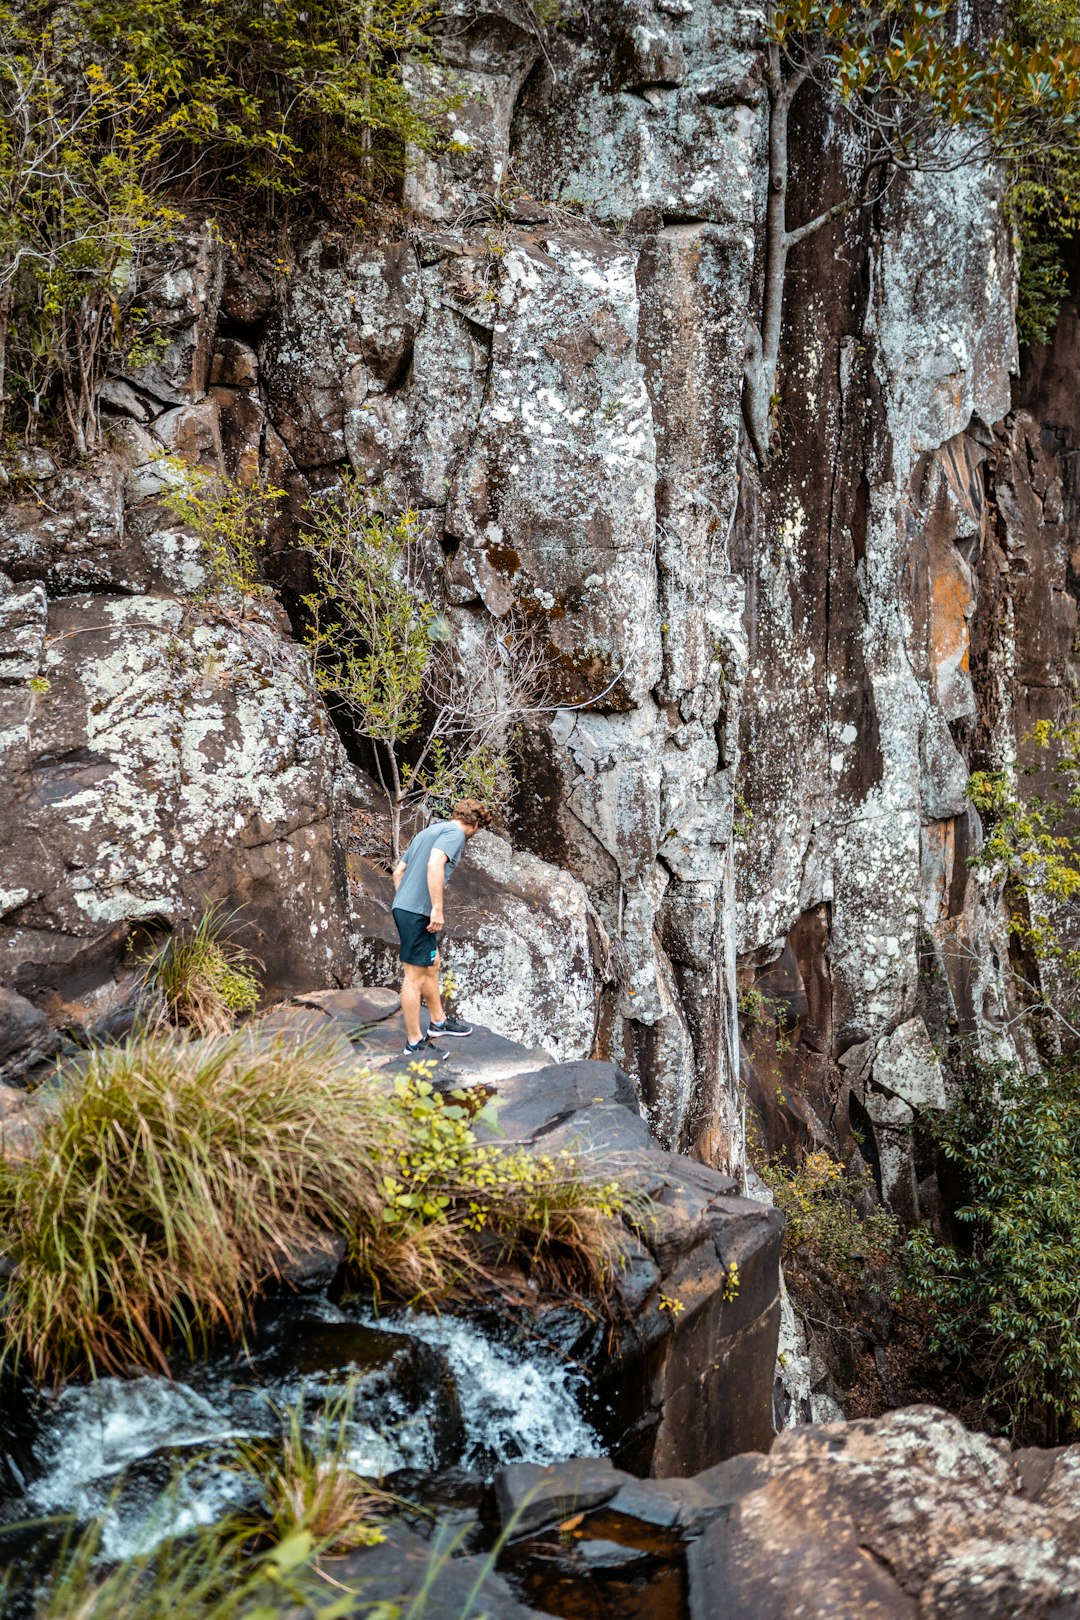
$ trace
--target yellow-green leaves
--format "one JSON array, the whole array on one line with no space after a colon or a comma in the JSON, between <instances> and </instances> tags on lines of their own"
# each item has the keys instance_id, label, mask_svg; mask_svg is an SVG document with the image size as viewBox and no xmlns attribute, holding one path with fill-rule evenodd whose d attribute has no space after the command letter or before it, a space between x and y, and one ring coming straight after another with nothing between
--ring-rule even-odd
<instances>
[{"instance_id":1,"label":"yellow-green leaves","mask_svg":"<svg viewBox=\"0 0 1080 1620\"><path fill-rule=\"evenodd\" d=\"M256 479L246 484L193 466L177 457L163 456L157 461L170 476L160 498L164 506L198 537L207 580L204 591L244 597L266 595L266 587L261 581L260 557L265 543L268 524L287 492Z\"/></svg>"},{"instance_id":2,"label":"yellow-green leaves","mask_svg":"<svg viewBox=\"0 0 1080 1620\"><path fill-rule=\"evenodd\" d=\"M1057 1010L1070 1015L1077 1002L1080 973L1080 841L1073 825L1080 803L1080 721L1073 719L1063 725L1040 721L1024 741L1048 757L1042 770L1049 784L1044 791L1020 797L1015 771L974 772L968 786L969 797L986 822L985 842L971 862L1002 886L1009 911L1009 927L1038 961L1054 963L1066 976L1055 976L1068 1005Z\"/></svg>"}]
</instances>

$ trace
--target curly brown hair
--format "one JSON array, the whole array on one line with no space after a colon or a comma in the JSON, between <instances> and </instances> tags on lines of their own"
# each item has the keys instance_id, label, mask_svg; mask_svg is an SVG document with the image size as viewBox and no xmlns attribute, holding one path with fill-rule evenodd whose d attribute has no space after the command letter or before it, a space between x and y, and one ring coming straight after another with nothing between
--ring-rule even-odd
<instances>
[{"instance_id":1,"label":"curly brown hair","mask_svg":"<svg viewBox=\"0 0 1080 1620\"><path fill-rule=\"evenodd\" d=\"M452 811L452 818L470 826L480 829L486 829L490 827L492 816L490 809L474 798L465 798L455 804Z\"/></svg>"}]
</instances>

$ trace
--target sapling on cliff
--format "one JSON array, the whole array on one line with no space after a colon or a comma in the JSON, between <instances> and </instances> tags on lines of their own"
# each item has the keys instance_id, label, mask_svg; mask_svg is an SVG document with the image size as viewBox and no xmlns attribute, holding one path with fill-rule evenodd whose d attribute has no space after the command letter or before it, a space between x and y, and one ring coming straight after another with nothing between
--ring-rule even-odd
<instances>
[{"instance_id":1,"label":"sapling on cliff","mask_svg":"<svg viewBox=\"0 0 1080 1620\"><path fill-rule=\"evenodd\" d=\"M948 0L771 0L765 18L765 81L769 107L768 172L761 321L748 321L743 418L758 461L768 461L774 444L779 356L788 260L794 248L835 220L874 205L900 173L953 171L991 160L1003 162L1016 179L1041 169L1075 145L1080 109L1080 45L1041 40L1031 44L999 37L970 42L960 37L960 8ZM855 181L848 192L818 214L793 226L788 219L789 121L796 95L810 82L829 94L855 158L849 165Z\"/></svg>"},{"instance_id":2,"label":"sapling on cliff","mask_svg":"<svg viewBox=\"0 0 1080 1620\"><path fill-rule=\"evenodd\" d=\"M491 806L504 800L511 786L510 753L516 728L525 717L544 708L545 668L542 647L516 615L472 624L462 646L456 646L450 625L429 597L424 578L423 518L413 509L387 514L356 479L346 476L334 492L309 502L306 541L317 588L304 599L309 618L307 638L320 688L340 704L359 733L373 744L374 768L389 808L392 859L399 857L404 810L427 800L442 805L467 796Z\"/></svg>"}]
</instances>

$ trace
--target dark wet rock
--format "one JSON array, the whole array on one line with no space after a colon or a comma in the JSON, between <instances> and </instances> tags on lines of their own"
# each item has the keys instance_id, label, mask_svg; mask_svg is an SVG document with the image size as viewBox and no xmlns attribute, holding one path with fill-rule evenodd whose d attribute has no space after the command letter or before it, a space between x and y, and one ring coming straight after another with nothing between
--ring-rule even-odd
<instances>
[{"instance_id":1,"label":"dark wet rock","mask_svg":"<svg viewBox=\"0 0 1080 1620\"><path fill-rule=\"evenodd\" d=\"M357 988L308 992L293 999L298 1005L315 1008L344 1023L351 1030L355 1028L360 1030L393 1017L401 1009L398 991L385 988L361 986Z\"/></svg>"},{"instance_id":2,"label":"dark wet rock","mask_svg":"<svg viewBox=\"0 0 1080 1620\"><path fill-rule=\"evenodd\" d=\"M497 1086L500 1100L497 1116L499 1131L512 1139L539 1138L581 1115L583 1120L591 1117L592 1111L612 1105L635 1116L640 1112L630 1077L616 1064L584 1061L555 1064L501 1078Z\"/></svg>"},{"instance_id":3,"label":"dark wet rock","mask_svg":"<svg viewBox=\"0 0 1080 1620\"><path fill-rule=\"evenodd\" d=\"M348 1247L346 1239L340 1235L329 1231L314 1239L303 1249L292 1246L287 1264L282 1273L282 1281L299 1292L321 1293L330 1288L344 1263Z\"/></svg>"},{"instance_id":4,"label":"dark wet rock","mask_svg":"<svg viewBox=\"0 0 1080 1620\"><path fill-rule=\"evenodd\" d=\"M546 1467L524 1463L502 1470L496 1478L496 1498L504 1532L517 1537L609 1501L628 1476L615 1469L609 1458L590 1458Z\"/></svg>"},{"instance_id":5,"label":"dark wet rock","mask_svg":"<svg viewBox=\"0 0 1080 1620\"><path fill-rule=\"evenodd\" d=\"M430 1594L422 1611L439 1620L464 1613L468 1604L496 1620L544 1620L540 1613L519 1601L504 1578L493 1570L488 1557L451 1557L449 1546L428 1540L402 1524L389 1525L385 1543L342 1559L328 1561L327 1567L337 1581L362 1591L365 1603L387 1603L406 1611L411 1600L416 1600L421 1589Z\"/></svg>"},{"instance_id":6,"label":"dark wet rock","mask_svg":"<svg viewBox=\"0 0 1080 1620\"><path fill-rule=\"evenodd\" d=\"M9 1064L11 1060L32 1050L43 1042L48 1028L48 1021L44 1013L31 1002L13 990L0 986L0 1069Z\"/></svg>"}]
</instances>

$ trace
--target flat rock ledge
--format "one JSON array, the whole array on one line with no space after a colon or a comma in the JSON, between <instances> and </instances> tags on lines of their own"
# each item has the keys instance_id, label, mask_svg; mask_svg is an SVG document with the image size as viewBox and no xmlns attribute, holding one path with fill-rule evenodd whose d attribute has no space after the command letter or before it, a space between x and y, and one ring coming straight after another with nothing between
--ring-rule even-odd
<instances>
[{"instance_id":1,"label":"flat rock ledge","mask_svg":"<svg viewBox=\"0 0 1080 1620\"><path fill-rule=\"evenodd\" d=\"M874 1419L784 1431L768 1453L742 1454L687 1479L638 1479L599 1458L578 1459L546 1468L521 1463L502 1470L495 1483L502 1524L512 1539L535 1535L582 1515L574 1530L588 1539L590 1517L602 1513L603 1537L633 1546L641 1527L674 1531L684 1540L690 1620L870 1620L1070 1620L1080 1614L1080 1446L1010 1452L1008 1444L969 1431L958 1419L932 1406L914 1406Z\"/></svg>"}]
</instances>

